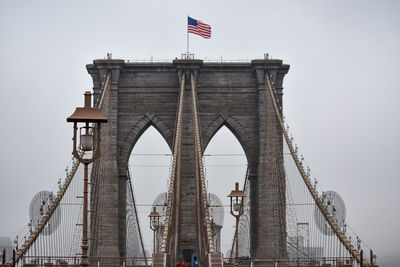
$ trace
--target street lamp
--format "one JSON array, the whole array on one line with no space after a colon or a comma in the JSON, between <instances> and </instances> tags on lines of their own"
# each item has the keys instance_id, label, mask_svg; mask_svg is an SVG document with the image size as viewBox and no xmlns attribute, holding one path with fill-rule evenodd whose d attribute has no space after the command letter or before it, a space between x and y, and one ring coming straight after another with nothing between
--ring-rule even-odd
<instances>
[{"instance_id":1,"label":"street lamp","mask_svg":"<svg viewBox=\"0 0 400 267\"><path fill-rule=\"evenodd\" d=\"M87 90L84 95L85 96L84 107L78 107L72 115L67 118L67 122L74 122L73 133L73 151L72 153L77 160L84 164L84 185L83 192L84 196L83 209L83 218L82 241L82 258L81 265L85 266L89 265L87 252L88 250L88 236L87 238L88 227L88 165L100 157L100 124L108 121L106 117L103 116L98 108L91 108L91 93ZM84 126L80 127L79 147L77 149L77 135L78 123L83 123ZM84 158L84 152L89 152L95 150L90 158ZM95 131L97 142L95 147L94 145ZM94 126L95 122L97 126Z\"/></svg>"},{"instance_id":2,"label":"street lamp","mask_svg":"<svg viewBox=\"0 0 400 267\"><path fill-rule=\"evenodd\" d=\"M236 219L236 228L235 233L236 241L235 262L235 267L239 266L238 245L238 232L239 220L240 216L244 214L243 201L244 197L246 196L243 191L239 190L239 184L237 181L235 184L235 190L232 190L230 194L228 196L230 199L230 212Z\"/></svg>"},{"instance_id":3,"label":"street lamp","mask_svg":"<svg viewBox=\"0 0 400 267\"><path fill-rule=\"evenodd\" d=\"M160 225L160 214L156 211L156 207L153 207L153 211L148 216L150 220L150 229L153 230L153 254L155 254L156 245L156 241L155 239L156 235L156 231L157 231Z\"/></svg>"}]
</instances>

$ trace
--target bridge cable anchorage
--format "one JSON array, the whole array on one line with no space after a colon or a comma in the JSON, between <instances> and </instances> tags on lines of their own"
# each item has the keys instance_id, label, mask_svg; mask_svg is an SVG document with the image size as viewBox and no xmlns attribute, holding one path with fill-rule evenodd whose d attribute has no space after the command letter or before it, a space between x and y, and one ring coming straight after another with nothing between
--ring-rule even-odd
<instances>
[{"instance_id":1,"label":"bridge cable anchorage","mask_svg":"<svg viewBox=\"0 0 400 267\"><path fill-rule=\"evenodd\" d=\"M267 85L270 97L271 97L275 113L287 144L291 155L300 174L308 190L315 202L315 203L323 216L340 241L346 248L351 255L356 259L357 263L359 263L363 260L360 254L347 238L344 232L340 228L330 214L326 207L324 203L320 198L316 190L311 183L305 171L301 162L298 158L295 150L291 140L285 127L281 115L280 110L277 104L277 100L274 94L273 89L271 82L269 72L266 73L265 84ZM364 266L369 266L369 264L364 261Z\"/></svg>"},{"instance_id":2,"label":"bridge cable anchorage","mask_svg":"<svg viewBox=\"0 0 400 267\"><path fill-rule=\"evenodd\" d=\"M21 258L26 254L42 232L45 227L49 222L57 208L59 207L60 203L63 198L73 179L80 164L80 161L75 161L64 183L58 193L57 196L48 208L47 212L43 216L38 224L36 228L25 241L18 250L15 256L15 264L18 264ZM101 90L102 94L97 108L101 109L104 101L104 97L110 86L111 74L107 73L106 79L103 85ZM81 151L79 156L83 157L86 151ZM40 248L38 250L43 250L46 248ZM43 245L48 246L48 243ZM9 264L13 263L10 260ZM50 242L54 242L51 239Z\"/></svg>"},{"instance_id":3,"label":"bridge cable anchorage","mask_svg":"<svg viewBox=\"0 0 400 267\"><path fill-rule=\"evenodd\" d=\"M211 253L215 253L214 239L212 234L211 221L208 208L207 192L206 185L206 181L204 173L204 167L202 157L202 152L201 145L199 119L197 101L195 86L194 74L195 73L191 72L191 80L192 100L193 116L195 144L195 149L197 165L200 177L200 202L198 202L198 207L202 207L201 215L204 215L206 232L207 252L211 254ZM202 216L197 218L203 218ZM201 206L199 205L201 202Z\"/></svg>"},{"instance_id":4,"label":"bridge cable anchorage","mask_svg":"<svg viewBox=\"0 0 400 267\"><path fill-rule=\"evenodd\" d=\"M174 257L177 258L177 248L179 229L176 229L178 225L179 215L179 205L174 205L179 203L180 193L179 195L180 187L179 183L180 177L180 171L177 166L179 162L181 142L182 125L185 82L185 75L186 74L182 73L180 81L180 86L179 99L177 111L177 117L175 133L174 139L173 154L171 171L168 194L167 197L167 207L165 216L164 227L162 234L162 239L160 251L161 253L166 254L168 250L174 247ZM175 235L173 239L174 242L169 244L168 241L170 237L170 232L173 232Z\"/></svg>"}]
</instances>

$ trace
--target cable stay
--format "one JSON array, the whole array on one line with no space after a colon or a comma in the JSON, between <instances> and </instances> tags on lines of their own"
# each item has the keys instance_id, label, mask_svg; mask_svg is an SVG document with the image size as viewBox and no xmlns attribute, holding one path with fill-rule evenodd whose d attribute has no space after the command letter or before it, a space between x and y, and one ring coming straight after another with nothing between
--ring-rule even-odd
<instances>
[{"instance_id":1,"label":"cable stay","mask_svg":"<svg viewBox=\"0 0 400 267\"><path fill-rule=\"evenodd\" d=\"M361 257L360 242L357 236L356 247L353 240L346 235L346 222L338 220L338 212L343 212L343 208L339 206L340 202L337 199L329 198L328 192L323 192L320 197L316 189L317 183L315 179L314 186L310 179L310 169L308 168L306 173L303 165L304 157L299 155L298 146L293 144L293 137L289 137L288 131L289 127L285 127L283 119L281 106L275 90L271 81L271 75L267 72L265 78L265 83L268 91L266 97L271 99L277 122L283 134L284 140L284 147L287 151L282 153L285 158L285 166L287 190L287 232L297 233L287 237L287 245L292 248L292 254L288 248L289 257L312 259L322 258L325 261L331 260L335 265L346 260L346 255L350 258L355 259L359 264L363 261L364 266L369 266L372 261L368 262ZM290 222L291 216L296 218ZM289 189L292 185L295 191ZM312 203L307 205L303 203ZM300 236L299 232L303 232ZM293 170L296 168L297 172Z\"/></svg>"},{"instance_id":2,"label":"cable stay","mask_svg":"<svg viewBox=\"0 0 400 267\"><path fill-rule=\"evenodd\" d=\"M16 245L17 251L13 260L9 264L19 264L21 259L25 256L24 261L29 260L33 263L37 263L39 256L52 256L50 255L64 256L76 252L76 249L72 247L74 242L78 237L78 233L74 229L81 224L77 222L82 203L79 196L81 193L82 195L80 182L73 180L79 168L80 162L73 160L71 170L69 171L63 185L59 182L59 189L54 199L52 192L46 196L42 194L41 202L46 204L46 207L41 203L37 204L39 220L28 223L29 232L24 235L29 237L19 241L23 243ZM97 106L100 110L102 108L105 94L109 90L111 79L111 74L107 73L100 92L101 94ZM65 224L69 224L70 233L64 233L69 229L62 229ZM72 209L66 209L67 205L77 207ZM71 212L75 214L75 222L71 217ZM84 156L85 152L81 150L80 157ZM69 252L63 249L69 247ZM32 211L36 208L35 204ZM72 257L76 255L69 255Z\"/></svg>"},{"instance_id":3,"label":"cable stay","mask_svg":"<svg viewBox=\"0 0 400 267\"><path fill-rule=\"evenodd\" d=\"M172 163L167 198L167 206L165 218L160 251L162 255L162 261L165 262L168 250L174 250L174 261L177 257L178 249L177 250L178 242L178 235L177 222L179 219L179 205L175 205L180 201L180 169L178 165L180 162L180 149L182 129L183 106L185 83L185 74L183 73L180 78L180 84L179 99L177 111L177 115L174 139ZM174 237L169 235L174 231ZM153 258L153 262L157 261Z\"/></svg>"},{"instance_id":4,"label":"cable stay","mask_svg":"<svg viewBox=\"0 0 400 267\"><path fill-rule=\"evenodd\" d=\"M182 204L180 203L181 181L182 133L182 122L184 109L185 89L185 83L186 71L190 75L191 97L191 101L194 141L195 178L197 191L196 196L196 204L197 230L199 255L202 260L211 259L215 253L215 249L214 238L212 234L211 220L208 208L208 203L202 151L201 146L200 128L195 80L194 73L190 70L185 70L180 75L180 81L179 102L178 102L174 140L171 172L167 197L167 207L163 228L160 254L164 263L166 259L166 255L170 255L170 261L175 263L178 259L180 234L179 222ZM158 261L154 257L153 262Z\"/></svg>"},{"instance_id":5,"label":"cable stay","mask_svg":"<svg viewBox=\"0 0 400 267\"><path fill-rule=\"evenodd\" d=\"M313 184L310 178L311 172L310 167L304 168L304 157L300 154L298 146L293 143L293 138L289 134L289 126L285 127L281 106L274 85L271 81L272 76L267 72L265 77L266 93L266 103L272 107L277 127L282 134L283 141L277 140L275 149L278 167L285 166L274 173L278 178L274 188L279 193L283 184L286 192L281 192L281 201L284 201L286 225L282 228L286 237L286 255L284 259L251 259L249 242L250 238L250 203L249 198L245 198L243 205L244 213L240 219L238 237L234 234L228 260L232 264L236 239L239 239L239 249L240 261L244 263L248 261L275 264L310 264L318 266L328 264L335 266L351 266L354 261L358 264L365 266L374 266L375 256L370 248L364 244L356 234L352 233L344 219L345 211L341 198L331 191L323 191L319 196L317 189L318 183L315 179ZM248 185L248 170L242 187L246 195L250 196L250 191ZM362 247L370 250L370 261L368 262L362 256Z\"/></svg>"},{"instance_id":6,"label":"cable stay","mask_svg":"<svg viewBox=\"0 0 400 267\"><path fill-rule=\"evenodd\" d=\"M277 140L272 150L276 159L273 175L276 179L270 183L274 191L278 193L277 205L285 207L285 210L277 209L276 216L284 218L277 234L285 240L285 252L276 255L284 255L283 263L293 262L316 265L329 264L335 265L350 264L354 261L365 266L373 265L371 260L369 264L362 256L365 245L358 236L351 232L345 221L345 209L340 197L329 191L318 193L316 180L312 182L310 178L310 169L304 167L304 159L285 125L281 105L268 70L265 77L267 108L271 108L275 116L271 121L277 125L271 131L276 131L281 139ZM203 155L195 75L194 71L189 68L179 72L180 88L178 98L172 157L167 197L165 218L162 225L159 254L153 253L152 264L163 262L163 266L167 266L167 256L169 263L177 262L180 247L180 217L188 207L181 204L181 183L182 155L183 126L186 77L190 77L190 91L186 90L191 96L186 99L191 106L191 116L193 124L194 168L196 191L195 204L197 247L203 266L222 266L222 256L216 253L204 169L203 156L245 156L241 154L223 154ZM80 161L73 160L71 170L67 171L64 183L60 180L57 193L43 191L38 193L31 205L31 218L23 238L16 241L17 251L10 264L17 265L31 264L42 265L46 263L61 265L80 265L80 242L82 235L82 180L73 178L80 173ZM138 218L137 206L135 200L129 169L126 175L126 227L126 264L129 257L136 258L129 265L139 264L148 265L147 257ZM92 163L90 191L91 205L89 249L96 247L100 241L95 238L103 226L96 220L103 215L103 203L97 200L105 181L95 178L102 172L99 160ZM233 238L230 256L231 261L236 239L241 241L240 256L250 259L250 197L241 203L244 212L239 221L239 232ZM111 73L107 71L95 104L101 111L105 107L104 102L111 86ZM246 195L250 196L249 171L247 167L243 188ZM170 154L139 154L147 156L170 156ZM85 151L80 151L80 156L84 157ZM260 261L264 259L251 259Z\"/></svg>"},{"instance_id":7,"label":"cable stay","mask_svg":"<svg viewBox=\"0 0 400 267\"><path fill-rule=\"evenodd\" d=\"M138 216L137 207L133 191L133 188L129 168L127 168L127 211L126 220L127 230L126 251L127 257L144 257L144 264L148 265L147 257L145 249ZM137 245L140 245L139 249Z\"/></svg>"}]
</instances>

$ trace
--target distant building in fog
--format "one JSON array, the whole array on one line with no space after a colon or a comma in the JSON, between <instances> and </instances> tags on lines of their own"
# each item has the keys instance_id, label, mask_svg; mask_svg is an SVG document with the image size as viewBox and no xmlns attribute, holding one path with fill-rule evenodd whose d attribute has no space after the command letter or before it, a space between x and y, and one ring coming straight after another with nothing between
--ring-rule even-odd
<instances>
[{"instance_id":1,"label":"distant building in fog","mask_svg":"<svg viewBox=\"0 0 400 267\"><path fill-rule=\"evenodd\" d=\"M2 259L3 255L3 250L6 249L6 261L9 262L12 258L12 252L13 248L11 240L9 237L1 236L0 237L0 259Z\"/></svg>"}]
</instances>

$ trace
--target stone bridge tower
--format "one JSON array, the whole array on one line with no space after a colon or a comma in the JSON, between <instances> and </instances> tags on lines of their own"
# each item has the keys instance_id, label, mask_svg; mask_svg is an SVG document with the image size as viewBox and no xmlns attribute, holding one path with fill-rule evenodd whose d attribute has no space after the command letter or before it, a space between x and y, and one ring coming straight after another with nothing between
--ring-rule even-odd
<instances>
[{"instance_id":1,"label":"stone bridge tower","mask_svg":"<svg viewBox=\"0 0 400 267\"><path fill-rule=\"evenodd\" d=\"M111 71L111 87L105 97L103 113L110 120L102 131L102 155L98 170L92 176L94 183L91 205L93 210L91 230L95 238L91 243L91 256L125 257L126 215L126 186L128 161L133 147L144 131L151 125L158 130L172 149L177 110L177 106L180 82L177 74L184 69L190 68L196 71L196 84L203 151L215 133L224 125L229 128L242 145L248 161L250 177L250 200L251 206L250 241L252 258L283 258L286 254L285 178L282 155L282 134L275 116L271 100L267 95L265 76L267 71L275 85L277 97L282 104L282 81L290 67L275 59L256 60L246 63L206 63L200 60L177 60L167 63L129 63L122 60L96 60L86 68L93 78L94 102L98 97L107 71ZM190 152L193 145L192 131L188 117L184 115L183 149L181 185L181 200L189 207L195 194L194 170ZM195 208L182 211L180 242L180 255L197 252L196 232L192 226L196 215ZM187 101L190 104L190 86L187 78ZM191 108L188 103L183 111L189 113Z\"/></svg>"}]
</instances>

